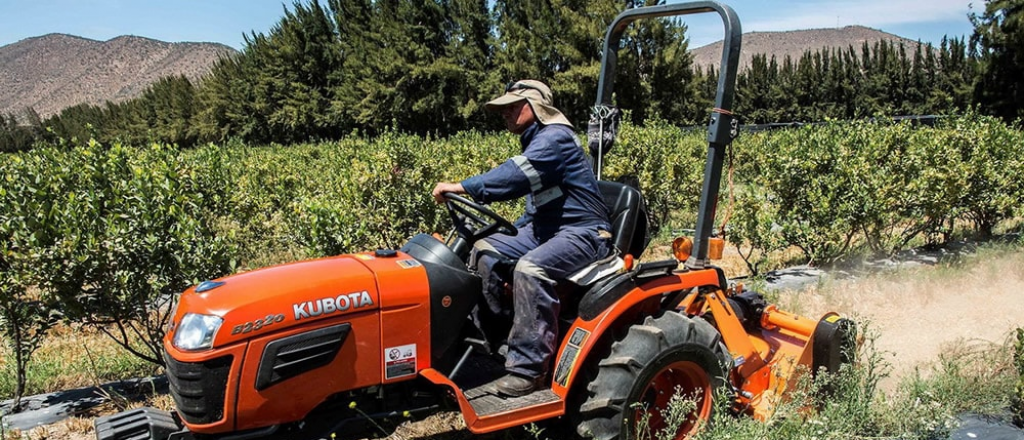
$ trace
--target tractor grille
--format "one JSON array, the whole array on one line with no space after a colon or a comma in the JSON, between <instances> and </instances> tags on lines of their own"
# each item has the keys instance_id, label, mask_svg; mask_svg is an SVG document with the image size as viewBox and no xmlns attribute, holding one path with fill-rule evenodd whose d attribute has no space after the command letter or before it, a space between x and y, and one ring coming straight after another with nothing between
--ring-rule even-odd
<instances>
[{"instance_id":1,"label":"tractor grille","mask_svg":"<svg viewBox=\"0 0 1024 440\"><path fill-rule=\"evenodd\" d=\"M221 420L224 415L224 403L228 377L232 361L232 356L226 356L199 363L192 363L180 362L165 354L166 370L171 394L175 401L178 411L183 419L192 424L207 424Z\"/></svg>"},{"instance_id":2,"label":"tractor grille","mask_svg":"<svg viewBox=\"0 0 1024 440\"><path fill-rule=\"evenodd\" d=\"M268 343L264 350L259 368L255 386L257 390L261 391L273 385L311 370L328 365L334 360L352 328L347 322L339 325L319 329L279 339Z\"/></svg>"}]
</instances>

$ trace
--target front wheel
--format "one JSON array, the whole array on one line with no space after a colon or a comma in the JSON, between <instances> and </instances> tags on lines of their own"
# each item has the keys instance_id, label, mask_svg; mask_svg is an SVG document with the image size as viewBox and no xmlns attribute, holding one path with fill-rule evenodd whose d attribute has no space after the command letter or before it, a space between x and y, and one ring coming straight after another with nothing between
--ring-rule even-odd
<instances>
[{"instance_id":1,"label":"front wheel","mask_svg":"<svg viewBox=\"0 0 1024 440\"><path fill-rule=\"evenodd\" d=\"M587 387L587 397L580 409L581 422L578 428L578 434L600 440L642 440L660 438L682 439L692 434L710 418L714 405L714 393L723 387L731 359L717 330L703 319L691 319L670 310L657 317L648 317L643 324L632 325L624 338L613 343L609 355L599 362L597 376Z\"/></svg>"}]
</instances>

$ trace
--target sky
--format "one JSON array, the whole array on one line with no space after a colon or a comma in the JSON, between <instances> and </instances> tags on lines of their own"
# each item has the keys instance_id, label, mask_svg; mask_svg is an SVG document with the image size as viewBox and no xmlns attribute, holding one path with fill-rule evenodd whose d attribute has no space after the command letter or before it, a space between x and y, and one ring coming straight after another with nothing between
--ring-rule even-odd
<instances>
[{"instance_id":1,"label":"sky","mask_svg":"<svg viewBox=\"0 0 1024 440\"><path fill-rule=\"evenodd\" d=\"M266 33L282 18L285 5L292 5L291 0L147 0L0 0L0 46L51 33L63 33L104 41L123 35L133 35L171 42L217 42L239 49L243 48L243 35L253 32ZM864 0L820 1L796 0L733 0L724 2L736 10L744 32L763 31L780 31L860 25L878 29L914 40L938 44L944 35L954 37L969 36L973 30L967 16L971 10L971 0ZM714 14L687 16L685 22L690 28L691 49L723 39L721 21ZM984 6L982 0L976 0L973 11L981 13Z\"/></svg>"}]
</instances>

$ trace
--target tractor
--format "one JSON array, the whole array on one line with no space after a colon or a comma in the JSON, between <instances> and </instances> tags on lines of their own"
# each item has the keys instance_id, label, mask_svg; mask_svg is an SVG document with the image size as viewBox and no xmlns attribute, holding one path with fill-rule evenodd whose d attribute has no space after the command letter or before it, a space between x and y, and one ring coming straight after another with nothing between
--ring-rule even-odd
<instances>
[{"instance_id":1,"label":"tractor","mask_svg":"<svg viewBox=\"0 0 1024 440\"><path fill-rule=\"evenodd\" d=\"M204 282L183 292L163 340L169 389L177 408L173 412L144 407L95 420L98 440L146 439L171 440L185 439L334 438L370 421L436 412L446 402L457 407L471 433L483 433L565 417L581 436L603 440L636 438L640 430L675 432L674 438L685 438L701 427L718 407L764 419L803 372L835 371L850 359L855 324L832 312L816 320L794 315L767 304L762 296L731 283L711 259L720 258L723 240L712 235L725 149L738 133L738 120L731 112L742 31L733 9L712 0L629 9L616 17L606 33L595 110L610 110L616 53L623 32L634 20L712 12L722 17L725 33L719 81L707 131L708 149L694 237L677 238L671 259L639 262L649 240L646 206L639 188L619 182L598 181L611 216L616 256L561 282L560 343L543 388L523 397L506 397L485 385L504 374L500 351L482 339L470 316L481 296L481 279L467 264L472 243L496 232L515 234L515 226L488 207L449 193L447 207L457 232L445 240L426 233L414 236L400 250L385 249L284 264ZM596 173L615 136L600 119L598 134L590 143ZM665 414L678 395L694 402L693 410L672 427Z\"/></svg>"}]
</instances>

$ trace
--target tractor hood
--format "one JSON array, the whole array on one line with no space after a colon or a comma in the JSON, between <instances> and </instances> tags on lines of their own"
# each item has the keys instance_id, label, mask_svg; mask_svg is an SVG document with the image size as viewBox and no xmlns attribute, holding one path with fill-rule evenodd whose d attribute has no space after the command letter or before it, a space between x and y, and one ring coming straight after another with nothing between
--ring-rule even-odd
<instances>
[{"instance_id":1,"label":"tractor hood","mask_svg":"<svg viewBox=\"0 0 1024 440\"><path fill-rule=\"evenodd\" d=\"M165 338L165 343L173 343L175 331L183 330L183 318L188 314L220 317L222 321L212 340L212 346L203 348L217 348L256 336L285 329L312 321L341 315L368 312L378 309L380 304L375 275L356 255L346 255L270 267L206 282L189 289L183 293Z\"/></svg>"}]
</instances>

